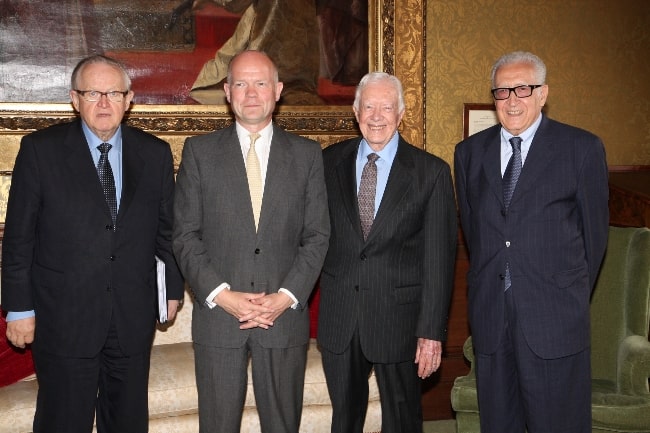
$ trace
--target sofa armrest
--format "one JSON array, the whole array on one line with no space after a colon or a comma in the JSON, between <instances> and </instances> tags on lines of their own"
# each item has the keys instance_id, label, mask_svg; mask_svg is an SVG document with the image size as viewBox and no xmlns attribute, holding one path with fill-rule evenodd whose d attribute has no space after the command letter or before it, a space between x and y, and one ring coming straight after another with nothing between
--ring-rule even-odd
<instances>
[{"instance_id":1,"label":"sofa armrest","mask_svg":"<svg viewBox=\"0 0 650 433\"><path fill-rule=\"evenodd\" d=\"M621 344L619 351L618 363L619 367L618 380L620 389L619 393L630 395L646 395L650 394L648 381L650 377L650 343L645 337L637 335L633 335L625 338Z\"/></svg>"},{"instance_id":2,"label":"sofa armrest","mask_svg":"<svg viewBox=\"0 0 650 433\"><path fill-rule=\"evenodd\" d=\"M469 361L470 365L470 370L467 375L467 377L473 378L475 377L474 354L472 338L470 335L466 340L463 346L463 351L465 358Z\"/></svg>"}]
</instances>

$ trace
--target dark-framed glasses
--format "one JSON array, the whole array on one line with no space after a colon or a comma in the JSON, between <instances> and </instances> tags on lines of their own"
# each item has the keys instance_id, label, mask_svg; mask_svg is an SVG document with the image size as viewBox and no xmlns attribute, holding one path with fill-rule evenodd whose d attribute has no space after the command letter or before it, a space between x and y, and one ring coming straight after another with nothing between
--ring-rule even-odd
<instances>
[{"instance_id":1,"label":"dark-framed glasses","mask_svg":"<svg viewBox=\"0 0 650 433\"><path fill-rule=\"evenodd\" d=\"M505 100L509 98L512 91L519 98L523 98L530 97L534 89L544 86L542 85L522 85L517 87L507 88L495 88L491 90L491 92L495 100Z\"/></svg>"},{"instance_id":2,"label":"dark-framed glasses","mask_svg":"<svg viewBox=\"0 0 650 433\"><path fill-rule=\"evenodd\" d=\"M127 91L114 91L102 92L94 90L81 90L73 89L78 94L85 100L89 102L96 102L100 100L102 96L106 96L110 101L115 102L122 102L124 98L129 92Z\"/></svg>"}]
</instances>

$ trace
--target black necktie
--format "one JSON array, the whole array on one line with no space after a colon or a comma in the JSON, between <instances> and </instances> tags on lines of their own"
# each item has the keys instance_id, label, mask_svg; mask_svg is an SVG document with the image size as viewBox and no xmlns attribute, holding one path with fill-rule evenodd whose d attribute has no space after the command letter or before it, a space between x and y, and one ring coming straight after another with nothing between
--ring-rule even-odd
<instances>
[{"instance_id":1,"label":"black necktie","mask_svg":"<svg viewBox=\"0 0 650 433\"><path fill-rule=\"evenodd\" d=\"M375 202L377 176L377 168L375 161L380 157L376 154L372 153L367 156L368 160L363 169L361 177L358 195L359 214L364 240L366 240L374 220Z\"/></svg>"},{"instance_id":2,"label":"black necktie","mask_svg":"<svg viewBox=\"0 0 650 433\"><path fill-rule=\"evenodd\" d=\"M97 171L99 176L100 182L102 186L106 201L109 207L113 224L115 226L117 211L116 188L112 169L108 157L108 153L112 146L110 143L103 143L96 148L101 152L101 155L97 166Z\"/></svg>"},{"instance_id":3,"label":"black necktie","mask_svg":"<svg viewBox=\"0 0 650 433\"><path fill-rule=\"evenodd\" d=\"M504 206L507 210L508 208L522 169L521 146L522 139L519 137L513 137L509 140L513 148L513 152L503 176L503 194ZM506 263L506 266L504 282L504 290L508 290L511 285L511 279L509 263Z\"/></svg>"}]
</instances>

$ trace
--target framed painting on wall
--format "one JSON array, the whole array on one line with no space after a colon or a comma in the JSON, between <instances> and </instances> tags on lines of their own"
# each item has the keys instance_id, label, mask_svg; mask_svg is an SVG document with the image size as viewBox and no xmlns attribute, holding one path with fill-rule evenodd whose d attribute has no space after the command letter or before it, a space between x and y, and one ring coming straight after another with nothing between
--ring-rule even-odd
<instances>
[{"instance_id":1,"label":"framed painting on wall","mask_svg":"<svg viewBox=\"0 0 650 433\"><path fill-rule=\"evenodd\" d=\"M0 17L0 40L4 41L0 60L0 102L68 102L69 79L73 68L82 58L95 54L104 54L124 62L132 79L136 104L226 104L222 89L230 57L245 49L257 49L267 52L276 63L285 86L284 105L349 105L352 101L355 85L368 70L369 0L132 0L1 0Z\"/></svg>"},{"instance_id":2,"label":"framed painting on wall","mask_svg":"<svg viewBox=\"0 0 650 433\"><path fill-rule=\"evenodd\" d=\"M17 0L0 0L0 26L16 28L22 19L18 9L22 8L34 16L45 10L49 10L42 21L24 22L43 30L58 26L63 20L71 26L54 45L36 46L37 56L43 56L43 64L34 62L29 66L7 68L8 60L16 61L21 55L14 53L13 58L5 49L8 45L29 43L26 39L38 29L31 30L9 44L2 38L3 48L0 52L0 158L0 171L11 171L18 150L20 139L24 134L71 118L75 115L68 100L69 77L77 59L88 53L77 52L80 45L79 38L85 38L93 32L79 29L102 25L103 31L95 40L104 41L101 35L115 33L117 28L123 28L123 38L138 27L129 27L121 16L105 17L93 22L81 19L88 8L115 7L130 0L36 0L28 2ZM364 0L367 4L367 56L368 70L381 70L397 75L402 81L409 114L403 119L400 131L408 141L420 147L424 142L424 106L425 96L424 73L424 4L405 0ZM167 91L164 96L169 103L137 101L139 80L150 71L155 76L164 77L165 68L154 67L137 71L133 77L136 100L129 113L128 123L153 133L171 143L175 158L179 162L183 142L187 136L200 134L225 127L233 121L227 105L188 103L183 93ZM302 104L279 104L275 116L276 122L286 129L317 140L324 146L359 134L350 103L341 104L333 103L320 105ZM176 0L154 0L149 7L150 11L162 10L183 3ZM166 42L165 52L183 51L184 40L178 33L174 40ZM76 54L56 68L45 61L49 58L63 55L58 51ZM191 14L183 12L172 27L185 29L194 24L185 21ZM153 34L146 42L153 51L162 50ZM157 25L161 32L171 21L168 12L165 19L160 18ZM127 40L120 43L128 48L131 42ZM116 48L112 45L107 53L111 54ZM60 95L52 101L53 94ZM43 83L54 86L46 88ZM147 97L156 98L154 93Z\"/></svg>"}]
</instances>

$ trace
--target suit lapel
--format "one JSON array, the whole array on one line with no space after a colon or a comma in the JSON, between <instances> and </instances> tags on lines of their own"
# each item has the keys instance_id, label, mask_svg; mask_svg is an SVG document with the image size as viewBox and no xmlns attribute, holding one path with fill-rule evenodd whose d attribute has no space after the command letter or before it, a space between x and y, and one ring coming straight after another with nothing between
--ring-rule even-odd
<instances>
[{"instance_id":1,"label":"suit lapel","mask_svg":"<svg viewBox=\"0 0 650 433\"><path fill-rule=\"evenodd\" d=\"M348 215L351 224L360 237L363 238L360 220L357 195L356 170L356 160L361 138L357 140L353 141L349 148L347 153L342 157L341 162L337 165L336 170L338 180L341 191L340 197L342 198L344 207Z\"/></svg>"},{"instance_id":2,"label":"suit lapel","mask_svg":"<svg viewBox=\"0 0 650 433\"><path fill-rule=\"evenodd\" d=\"M279 199L287 189L284 185L291 179L287 174L292 163L292 155L289 149L289 138L282 129L274 125L273 128L273 134L265 180L260 218L258 229L258 233L262 231L272 220L272 216L275 206ZM252 204L251 206L251 218L252 216ZM246 178L245 172L243 177ZM250 198L250 191L248 193Z\"/></svg>"},{"instance_id":3,"label":"suit lapel","mask_svg":"<svg viewBox=\"0 0 650 433\"><path fill-rule=\"evenodd\" d=\"M407 143L400 137L397 152L391 168L384 193L374 221L370 231L368 235L367 242L371 242L375 234L382 231L382 227L390 221L393 212L399 208L401 200L408 191L413 180L411 174L414 167L412 156L408 152Z\"/></svg>"},{"instance_id":4,"label":"suit lapel","mask_svg":"<svg viewBox=\"0 0 650 433\"><path fill-rule=\"evenodd\" d=\"M145 161L140 154L139 142L135 141L128 127L122 125L122 162L123 166L122 175L122 188L120 204L118 212L118 220L126 213L132 201L141 178L145 163Z\"/></svg>"},{"instance_id":5,"label":"suit lapel","mask_svg":"<svg viewBox=\"0 0 650 433\"><path fill-rule=\"evenodd\" d=\"M537 179L544 175L548 166L556 157L558 150L553 144L552 130L548 119L544 116L541 123L535 134L524 164L516 187L511 200L511 207L521 197L526 195L526 191L537 185Z\"/></svg>"},{"instance_id":6,"label":"suit lapel","mask_svg":"<svg viewBox=\"0 0 650 433\"><path fill-rule=\"evenodd\" d=\"M503 191L501 169L501 139L500 135L501 127L494 127L494 134L489 135L485 142L484 154L482 160L482 165L483 173L486 179L490 189L501 204L503 206Z\"/></svg>"},{"instance_id":7,"label":"suit lapel","mask_svg":"<svg viewBox=\"0 0 650 433\"><path fill-rule=\"evenodd\" d=\"M64 141L64 145L67 151L66 160L68 167L68 173L76 180L75 182L97 207L101 209L110 220L110 210L106 202L96 169L85 137L81 125L81 121L77 120L72 124Z\"/></svg>"}]
</instances>

